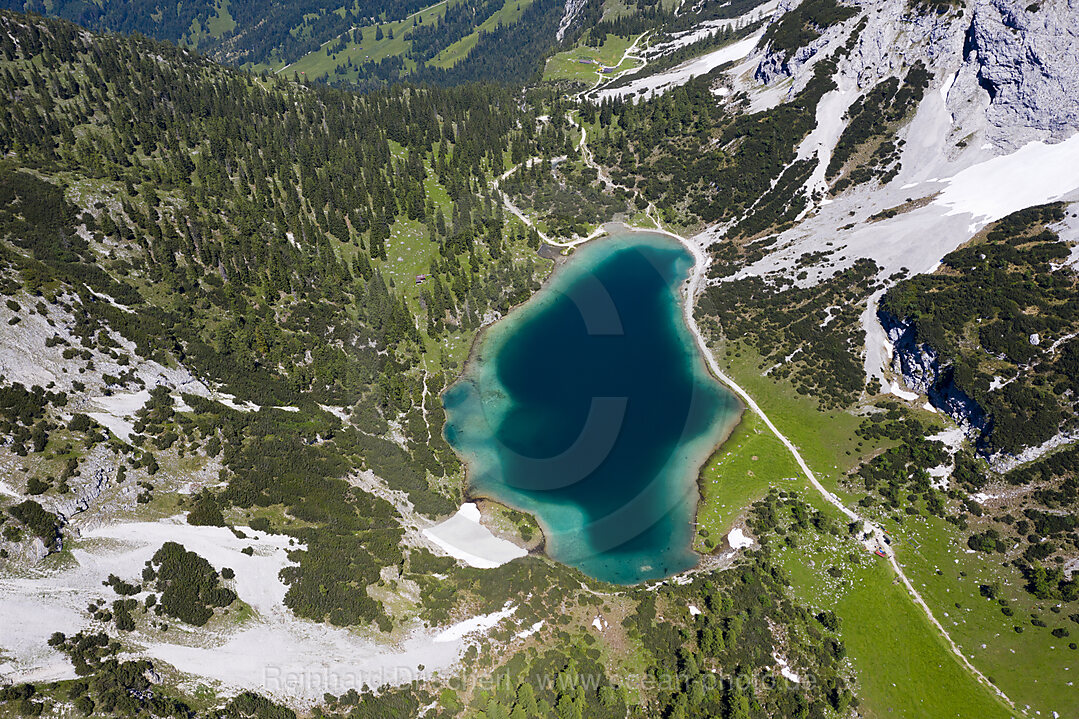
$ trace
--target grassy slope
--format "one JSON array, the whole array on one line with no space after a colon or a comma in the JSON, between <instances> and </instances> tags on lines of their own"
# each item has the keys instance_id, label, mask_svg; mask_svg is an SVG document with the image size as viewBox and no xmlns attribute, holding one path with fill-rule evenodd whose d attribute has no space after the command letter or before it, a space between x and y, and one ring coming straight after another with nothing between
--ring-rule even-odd
<instances>
[{"instance_id":1,"label":"grassy slope","mask_svg":"<svg viewBox=\"0 0 1079 719\"><path fill-rule=\"evenodd\" d=\"M1009 717L1008 709L963 669L945 643L883 562L867 554L861 545L843 536L837 540L815 542L816 547L789 547L778 550L778 558L792 579L792 588L798 600L820 609L832 608L842 620L842 635L860 682L861 711L868 716L950 717L954 716ZM703 498L697 518L713 540L724 534L738 517L738 509L766 494L770 485L799 493L802 498L840 523L843 518L796 473L789 453L774 436L764 433L760 419L748 412L728 444L707 464L702 481ZM852 433L859 419L845 413L821 414L810 399L796 397L792 390L762 376L753 360L742 350L742 357L727 362L730 373L755 399L779 429L797 444L811 467L832 480L854 463L858 444ZM830 565L843 568L844 580L833 580L824 570ZM852 553L859 559L857 565L848 558ZM875 449L867 446L860 451L868 454Z\"/></svg>"},{"instance_id":2,"label":"grassy slope","mask_svg":"<svg viewBox=\"0 0 1079 719\"><path fill-rule=\"evenodd\" d=\"M910 600L904 588L895 582L894 575L884 562L863 552L858 566L840 561L837 556L851 550L851 543L844 542L841 550L834 547L799 547L780 550L780 560L791 578L796 595L818 609L832 609L842 620L841 633L860 683L859 694L863 715L879 717L1011 717L1007 708L966 672L922 613ZM844 578L836 582L823 569L832 565L844 567Z\"/></svg>"},{"instance_id":3,"label":"grassy slope","mask_svg":"<svg viewBox=\"0 0 1079 719\"><path fill-rule=\"evenodd\" d=\"M999 556L968 552L965 543L966 533L937 518L906 521L903 526L889 531L901 542L897 548L898 557L905 570L964 653L988 676L992 677L1015 700L1041 710L1043 715L1079 716L1079 692L1068 682L1074 682L1079 672L1079 651L1070 649L1068 644L1078 640L1079 626L1067 618L1067 610L1058 615L1050 610L1054 603L1039 601L1015 583L1015 570L1002 568ZM979 586L998 581L1015 615L1007 617L998 603L981 596ZM1072 636L1060 639L1049 634L1056 627L1068 629ZM1048 626L1042 629L1030 623L1032 613L1037 614ZM1020 634L1015 631L1016 626L1024 628Z\"/></svg>"},{"instance_id":4,"label":"grassy slope","mask_svg":"<svg viewBox=\"0 0 1079 719\"><path fill-rule=\"evenodd\" d=\"M208 19L204 25L197 20L193 20L191 27L180 43L196 47L201 40L209 38L217 38L236 27L236 23L229 10L229 0L221 0L216 6L216 14Z\"/></svg>"},{"instance_id":5,"label":"grassy slope","mask_svg":"<svg viewBox=\"0 0 1079 719\"><path fill-rule=\"evenodd\" d=\"M413 20L411 16L402 21L382 23L383 35L381 40L375 40L377 30L374 25L362 27L362 42L358 44L349 42L346 48L334 56L327 55L326 50L327 46L336 42L336 38L325 43L319 49L304 56L287 67L287 71L304 73L311 78L318 77L325 73L332 73L337 66L346 64L350 58L356 67L368 62L376 62L387 57L402 55L408 50L410 44L402 37L412 26ZM459 0L449 0L433 4L417 13L424 24L432 22L444 15L449 4L456 4ZM284 66L281 62L270 66L275 70L279 70ZM406 67L413 68L414 63L406 58ZM392 28L394 37L389 39L389 32Z\"/></svg>"},{"instance_id":6,"label":"grassy slope","mask_svg":"<svg viewBox=\"0 0 1079 719\"><path fill-rule=\"evenodd\" d=\"M712 348L720 362L728 367L733 377L758 403L771 420L798 448L824 485L841 496L847 502L855 501L860 495L852 496L838 488L838 479L859 463L859 457L871 453L871 448L859 447L859 441L854 433L863 419L846 412L821 412L815 399L797 394L789 380L777 380L763 374L758 357L752 350L740 345L732 346L735 355L725 356L726 346L720 345Z\"/></svg>"},{"instance_id":7,"label":"grassy slope","mask_svg":"<svg viewBox=\"0 0 1079 719\"><path fill-rule=\"evenodd\" d=\"M774 437L755 412L747 410L727 441L705 466L701 475L700 486L702 498L698 510L697 520L701 528L708 532L708 538L718 545L745 509L765 495L770 487L784 488L801 487L801 480L791 482L788 478L800 476L798 467L789 453ZM696 540L697 550L708 551L704 536L698 533Z\"/></svg>"},{"instance_id":8,"label":"grassy slope","mask_svg":"<svg viewBox=\"0 0 1079 719\"><path fill-rule=\"evenodd\" d=\"M543 80L573 80L593 83L604 75L599 72L601 66L616 67L620 71L635 67L641 63L631 59L621 62L624 52L632 43L633 38L608 35L603 45L598 48L579 46L556 54L549 58L546 64L543 75ZM582 63L583 59L593 60L595 63Z\"/></svg>"},{"instance_id":9,"label":"grassy slope","mask_svg":"<svg viewBox=\"0 0 1079 719\"><path fill-rule=\"evenodd\" d=\"M987 555L967 553L965 534L940 519L907 519L900 528L892 519L876 517L898 539L913 537L918 546L905 541L897 546L897 558L934 613L967 656L986 675L992 677L1011 698L1021 704L1029 704L1048 715L1055 710L1062 716L1079 716L1079 692L1067 684L1079 670L1079 651L1068 649L1068 643L1079 640L1079 626L1067 619L1067 612L1053 614L1050 602L1039 602L1015 583L1015 571L1001 569L1000 562ZM865 493L853 494L838 485L838 480L850 468L883 445L858 447L859 440L853 433L861 419L848 413L821 413L812 399L796 395L791 385L761 375L753 353L739 347L742 357L730 357L726 360L735 378L757 401L779 429L794 442L825 485L852 505ZM980 584L1012 582L1005 592L1015 614L1010 618L1003 615L999 605L980 596ZM1059 640L1049 634L1056 626L1068 629L1073 635ZM1030 624L1032 610L1049 626L1041 629ZM736 483L728 504L748 495L740 492ZM771 476L789 476L782 465L771 471ZM1014 631L1016 624L1025 628L1021 634Z\"/></svg>"},{"instance_id":10,"label":"grassy slope","mask_svg":"<svg viewBox=\"0 0 1079 719\"><path fill-rule=\"evenodd\" d=\"M206 32L212 37L219 37L235 28L236 24L229 10L229 0L221 0L217 7L217 14L213 17L208 19L206 26Z\"/></svg>"},{"instance_id":11,"label":"grassy slope","mask_svg":"<svg viewBox=\"0 0 1079 719\"><path fill-rule=\"evenodd\" d=\"M306 55L287 67L287 72L303 73L313 79L327 73L332 74L338 65L345 65L350 58L355 67L370 62L377 62L387 57L402 56L409 48L409 43L403 36L413 25L412 16L401 21L384 23L382 27L384 36L381 40L375 40L376 30L375 25L362 27L362 42L358 44L349 42L346 48L332 56L326 53L326 47L337 40L328 41L318 50ZM507 0L505 5L480 25L478 29L449 46L433 58L429 64L440 67L451 67L468 55L478 40L480 31L494 30L500 23L504 25L516 22L533 0ZM425 25L443 16L449 4L457 4L458 0L449 0L433 4L417 14ZM415 61L405 58L405 67L410 70L415 68ZM279 63L269 66L276 70L282 69L283 65ZM390 38L389 33L392 28L394 38Z\"/></svg>"},{"instance_id":12,"label":"grassy slope","mask_svg":"<svg viewBox=\"0 0 1079 719\"><path fill-rule=\"evenodd\" d=\"M430 61L429 65L446 68L451 67L468 55L479 39L479 32L494 30L499 24L506 25L516 23L526 8L531 4L532 0L507 0L502 8L494 13L474 31L443 50Z\"/></svg>"}]
</instances>

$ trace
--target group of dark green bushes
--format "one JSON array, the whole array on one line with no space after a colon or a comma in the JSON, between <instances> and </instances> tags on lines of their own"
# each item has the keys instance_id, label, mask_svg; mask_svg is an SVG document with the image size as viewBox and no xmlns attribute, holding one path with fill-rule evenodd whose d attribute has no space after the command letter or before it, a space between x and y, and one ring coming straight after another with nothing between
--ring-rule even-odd
<instances>
[{"instance_id":1,"label":"group of dark green bushes","mask_svg":"<svg viewBox=\"0 0 1079 719\"><path fill-rule=\"evenodd\" d=\"M1079 327L1079 300L1076 296L1077 276L1065 261L1071 249L1045 226L1063 219L1065 206L1058 203L1018 211L994 224L985 237L947 255L943 260L945 271L904 280L887 291L880 305L882 311L909 324L915 333L915 341L937 352L942 369L940 381L950 383L976 402L989 419L982 441L988 451L1013 453L1042 443L1076 424L1074 402L1079 365L1079 343L1068 339Z\"/></svg>"}]
</instances>

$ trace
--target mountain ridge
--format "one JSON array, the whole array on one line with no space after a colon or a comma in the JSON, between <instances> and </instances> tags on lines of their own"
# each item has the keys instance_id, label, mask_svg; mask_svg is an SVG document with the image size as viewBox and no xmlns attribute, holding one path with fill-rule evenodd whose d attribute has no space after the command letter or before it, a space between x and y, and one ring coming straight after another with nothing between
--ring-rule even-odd
<instances>
[{"instance_id":1,"label":"mountain ridge","mask_svg":"<svg viewBox=\"0 0 1079 719\"><path fill-rule=\"evenodd\" d=\"M0 712L170 714L181 716L884 716L1011 715L1079 711L1068 684L1074 663L1079 539L1073 401L1078 190L1072 5L1064 0L947 2L569 3L544 4L549 20L534 36L507 34L526 84L393 84L393 72L355 93L281 71L227 68L184 48L27 15L0 13L0 321L0 606L18 620L0 632ZM535 293L552 270L612 219L681 236L698 260L686 307L714 366L752 400L740 424L702 470L693 544L700 566L647 587L611 587L549 560L534 518L488 501L468 502L469 481L444 439L440 393L460 374L477 334ZM514 559L471 565L444 518L518 546ZM299 689L269 684L267 666L300 676ZM309 672L336 680L377 676L379 685L319 685ZM496 54L465 61L487 78ZM175 575L188 576L197 592L175 592Z\"/></svg>"}]
</instances>

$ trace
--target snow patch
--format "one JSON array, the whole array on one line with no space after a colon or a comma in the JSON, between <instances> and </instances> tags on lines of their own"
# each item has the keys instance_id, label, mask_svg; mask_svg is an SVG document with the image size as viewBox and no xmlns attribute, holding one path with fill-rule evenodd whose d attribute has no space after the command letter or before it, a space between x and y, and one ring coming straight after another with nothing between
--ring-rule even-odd
<instances>
[{"instance_id":1,"label":"snow patch","mask_svg":"<svg viewBox=\"0 0 1079 719\"><path fill-rule=\"evenodd\" d=\"M134 416L146 403L150 398L150 393L146 389L135 393L116 394L109 396L91 397L91 403L103 411L97 412L86 412L87 415L109 430L117 437L124 442L129 442L131 435L134 431L134 424L129 418Z\"/></svg>"},{"instance_id":2,"label":"snow patch","mask_svg":"<svg viewBox=\"0 0 1079 719\"><path fill-rule=\"evenodd\" d=\"M662 56L681 48L705 39L720 29L742 26L774 13L779 4L778 0L770 0L756 7L749 12L734 18L722 18L703 21L691 30L677 32L672 35L674 39L668 42L658 44L650 48L648 52L649 56Z\"/></svg>"},{"instance_id":3,"label":"snow patch","mask_svg":"<svg viewBox=\"0 0 1079 719\"><path fill-rule=\"evenodd\" d=\"M1075 169L1079 161L1079 133L1058 144L1048 144L1038 141L1029 143L1013 153L993 158L964 169L948 180L948 185L933 202L949 209L948 215L969 213L984 225L1024 208L1045 203L1058 198L1079 187L1079 174Z\"/></svg>"},{"instance_id":4,"label":"snow patch","mask_svg":"<svg viewBox=\"0 0 1079 719\"><path fill-rule=\"evenodd\" d=\"M954 453L960 449L966 436L962 429L956 426L942 430L934 435L927 436L926 440L935 441L940 441L948 448L951 453Z\"/></svg>"},{"instance_id":5,"label":"snow patch","mask_svg":"<svg viewBox=\"0 0 1079 719\"><path fill-rule=\"evenodd\" d=\"M790 668L786 659L773 651L773 657L775 660L782 676L795 683L800 683L800 676Z\"/></svg>"},{"instance_id":6,"label":"snow patch","mask_svg":"<svg viewBox=\"0 0 1079 719\"><path fill-rule=\"evenodd\" d=\"M912 402L918 399L919 394L902 389L897 382L891 382L889 386L888 392L905 400Z\"/></svg>"},{"instance_id":7,"label":"snow patch","mask_svg":"<svg viewBox=\"0 0 1079 719\"><path fill-rule=\"evenodd\" d=\"M947 490L953 469L952 465L940 465L927 470L927 474L931 477L931 486L935 489L943 491Z\"/></svg>"},{"instance_id":8,"label":"snow patch","mask_svg":"<svg viewBox=\"0 0 1079 719\"><path fill-rule=\"evenodd\" d=\"M707 74L716 68L726 63L744 58L752 52L761 36L760 32L750 37L723 47L691 60L670 70L639 78L622 87L602 90L597 93L596 100L600 101L613 98L642 97L648 99L667 90L684 84L692 78Z\"/></svg>"},{"instance_id":9,"label":"snow patch","mask_svg":"<svg viewBox=\"0 0 1079 719\"><path fill-rule=\"evenodd\" d=\"M544 626L545 622L543 619L531 625L528 630L527 629L517 633L514 638L522 639L531 636L540 630Z\"/></svg>"},{"instance_id":10,"label":"snow patch","mask_svg":"<svg viewBox=\"0 0 1079 719\"><path fill-rule=\"evenodd\" d=\"M498 567L516 558L524 556L528 553L524 548L493 535L489 529L480 523L481 516L477 504L469 502L462 505L456 514L439 524L423 530L423 535L449 555L473 567L486 569Z\"/></svg>"},{"instance_id":11,"label":"snow patch","mask_svg":"<svg viewBox=\"0 0 1079 719\"><path fill-rule=\"evenodd\" d=\"M488 614L475 617L459 622L445 629L435 636L432 641L436 643L442 643L458 641L473 633L484 632L492 628L500 622L515 613L516 606L508 602L502 610Z\"/></svg>"},{"instance_id":12,"label":"snow patch","mask_svg":"<svg viewBox=\"0 0 1079 719\"><path fill-rule=\"evenodd\" d=\"M940 95L943 101L947 102L948 95L958 76L960 71L958 70L953 74L946 81L939 89Z\"/></svg>"},{"instance_id":13,"label":"snow patch","mask_svg":"<svg viewBox=\"0 0 1079 719\"><path fill-rule=\"evenodd\" d=\"M727 538L731 548L736 550L753 546L754 540L745 534L741 528L733 528L729 533Z\"/></svg>"}]
</instances>

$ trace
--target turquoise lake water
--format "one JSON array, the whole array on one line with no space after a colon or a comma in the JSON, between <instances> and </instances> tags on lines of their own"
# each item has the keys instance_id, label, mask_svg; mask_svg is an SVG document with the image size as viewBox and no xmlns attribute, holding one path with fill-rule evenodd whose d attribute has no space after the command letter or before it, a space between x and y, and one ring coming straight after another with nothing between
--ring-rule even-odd
<instances>
[{"instance_id":1,"label":"turquoise lake water","mask_svg":"<svg viewBox=\"0 0 1079 719\"><path fill-rule=\"evenodd\" d=\"M693 258L681 245L664 235L626 231L581 247L538 295L487 331L463 377L445 393L446 438L468 463L471 495L488 498L536 515L545 533L547 554L598 579L626 585L666 576L692 567L696 561L691 545L699 468L738 420L738 400L711 376L682 317L680 288L691 270Z\"/></svg>"}]
</instances>

